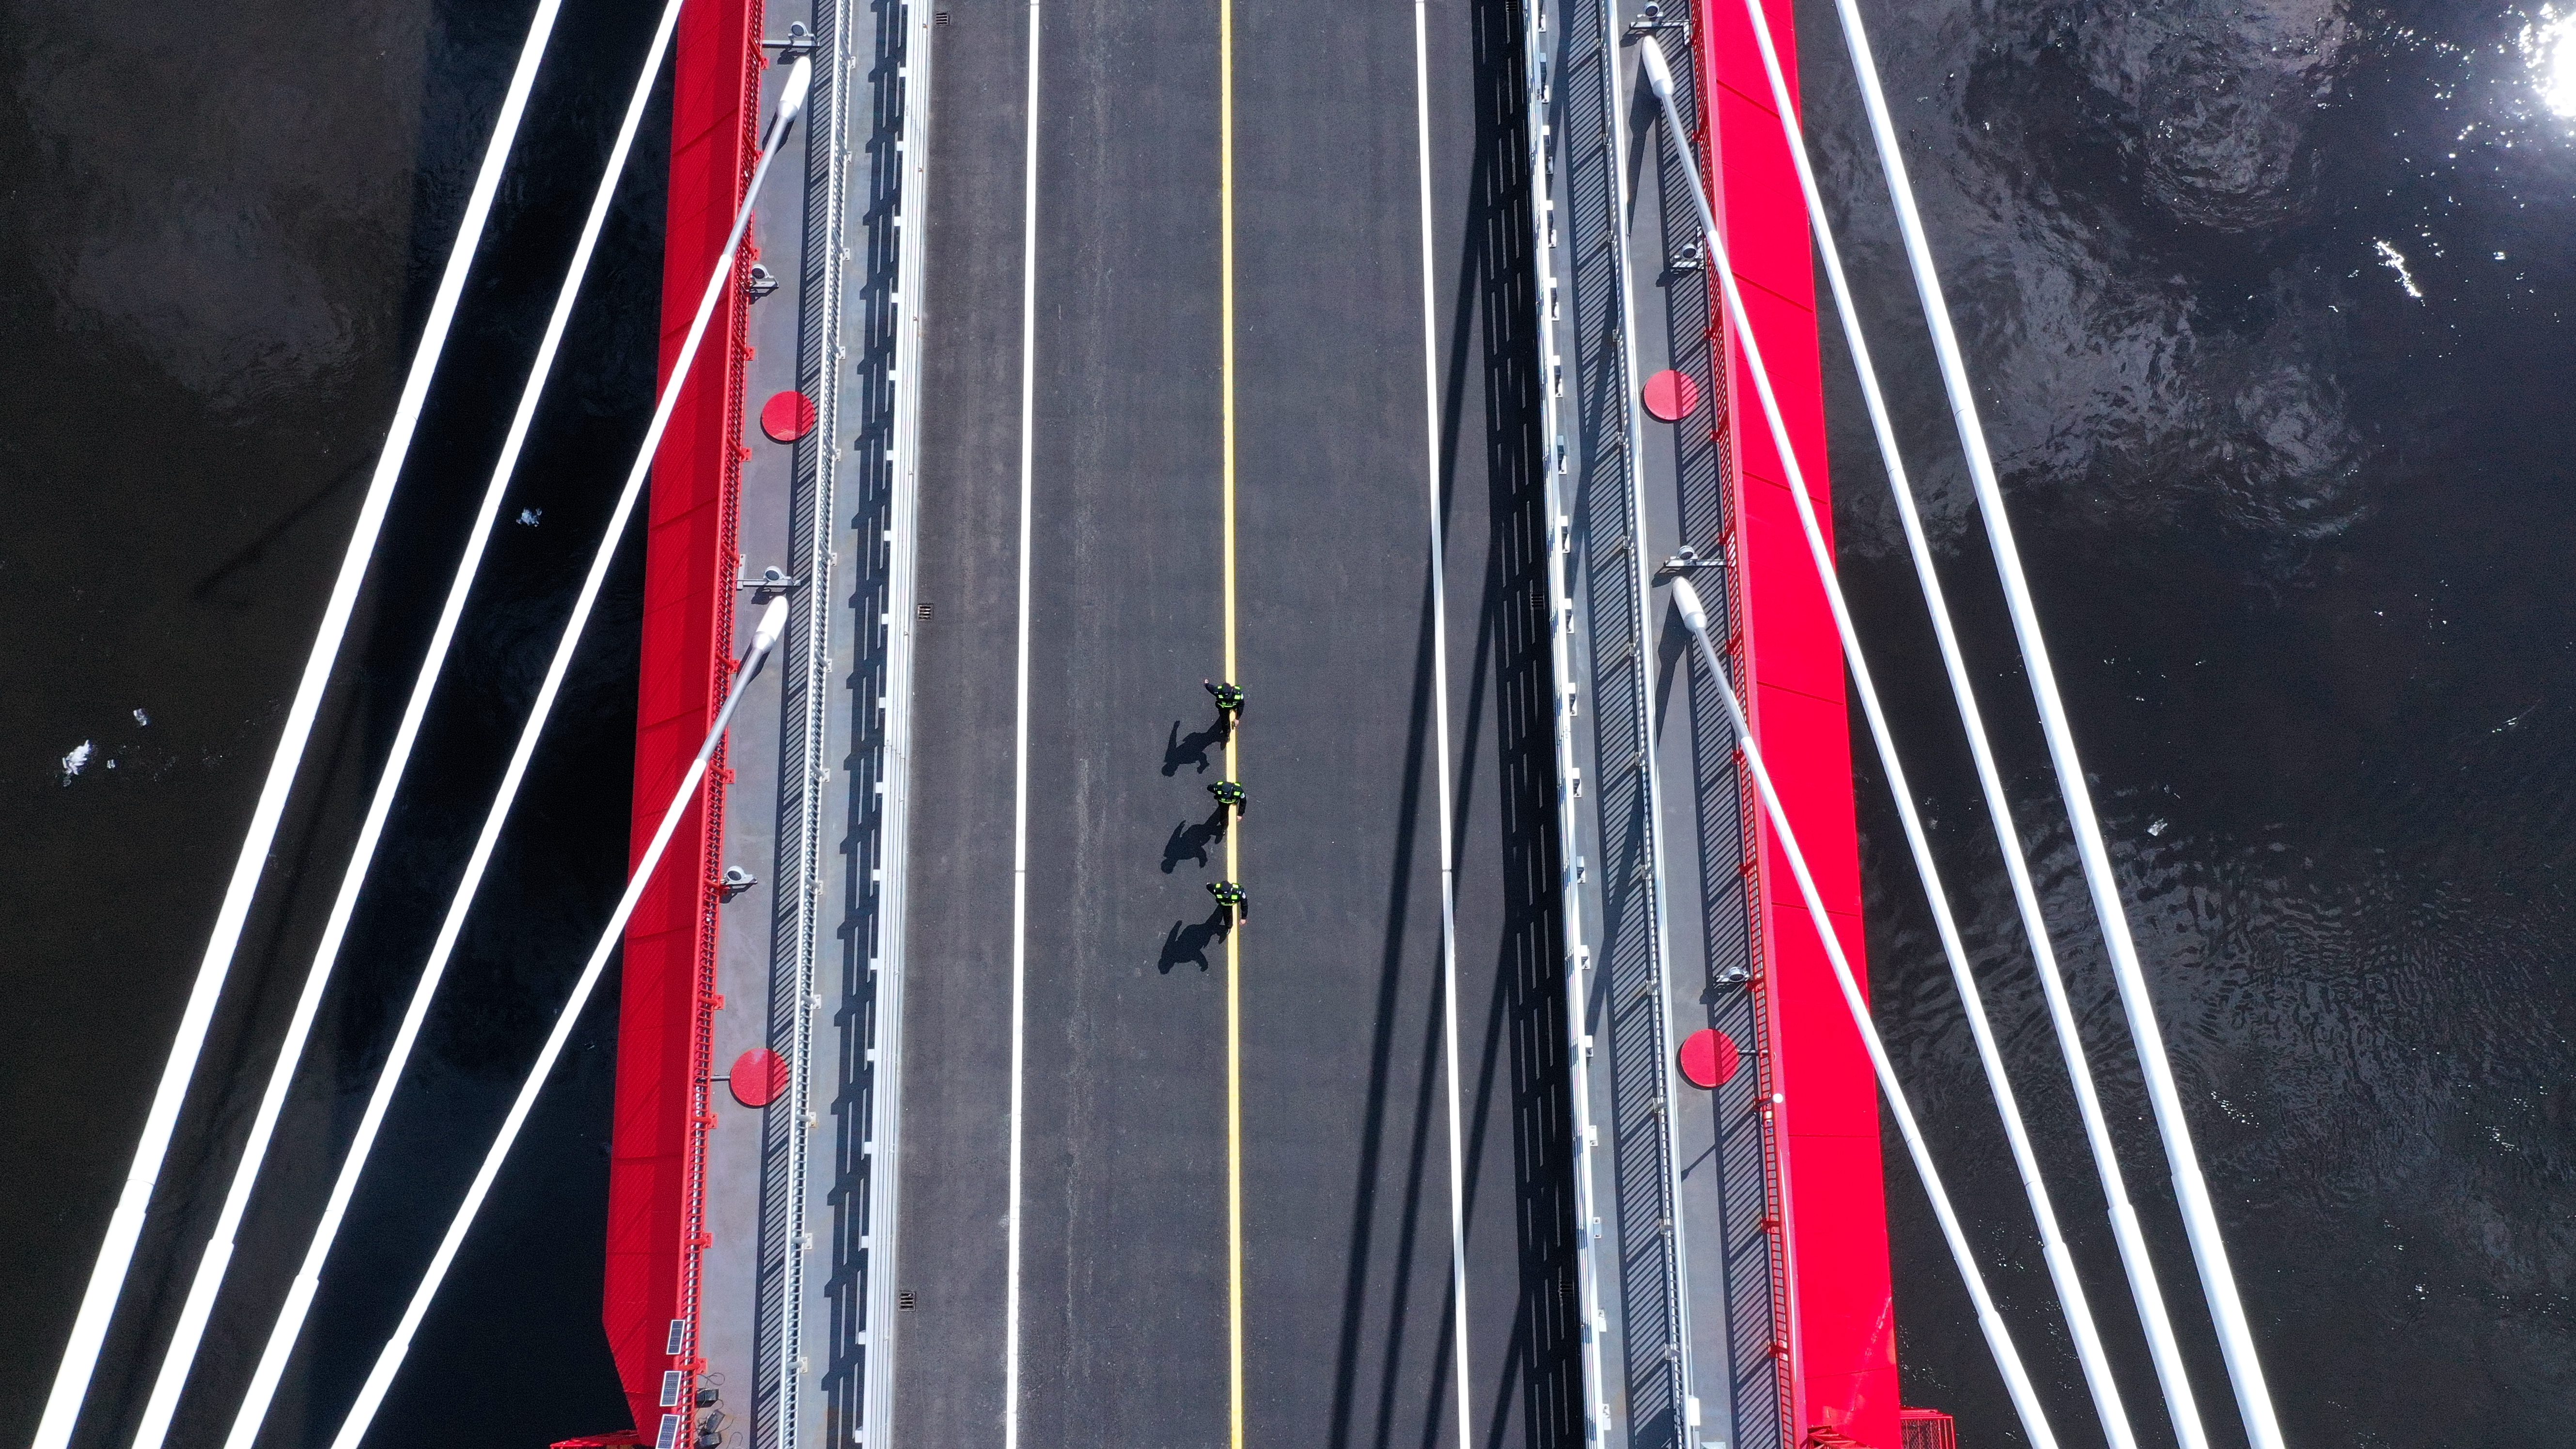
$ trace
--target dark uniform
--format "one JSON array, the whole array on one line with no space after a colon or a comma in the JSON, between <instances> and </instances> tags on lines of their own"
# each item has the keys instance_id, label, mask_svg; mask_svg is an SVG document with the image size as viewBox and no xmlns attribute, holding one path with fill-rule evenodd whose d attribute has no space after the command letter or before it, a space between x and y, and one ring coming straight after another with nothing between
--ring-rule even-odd
<instances>
[{"instance_id":1,"label":"dark uniform","mask_svg":"<svg viewBox=\"0 0 2576 1449\"><path fill-rule=\"evenodd\" d=\"M1231 683L1208 680L1202 683L1214 698L1220 711L1226 713L1236 713L1242 710L1245 698L1243 690Z\"/></svg>"},{"instance_id":2,"label":"dark uniform","mask_svg":"<svg viewBox=\"0 0 2576 1449\"><path fill-rule=\"evenodd\" d=\"M1239 813L1246 807L1248 797L1244 787L1238 781L1222 780L1206 787L1221 807L1230 807Z\"/></svg>"}]
</instances>

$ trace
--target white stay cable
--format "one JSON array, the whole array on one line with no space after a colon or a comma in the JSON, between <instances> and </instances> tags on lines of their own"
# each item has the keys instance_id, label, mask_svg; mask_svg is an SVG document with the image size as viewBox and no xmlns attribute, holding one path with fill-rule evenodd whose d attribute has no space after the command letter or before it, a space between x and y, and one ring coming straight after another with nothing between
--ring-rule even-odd
<instances>
[{"instance_id":1,"label":"white stay cable","mask_svg":"<svg viewBox=\"0 0 2576 1449\"><path fill-rule=\"evenodd\" d=\"M1728 255L1672 95L1670 76L1658 43L1650 36L1641 41L1641 60L1650 86L1663 107L1667 129L1682 160L1707 239L1707 267L1722 287L1725 316L1741 347L1819 578L1926 897L2015 1165L2039 1231L2045 1263L2067 1320L2085 1377L2111 1449L2135 1449L2136 1440L2075 1263L2064 1239L1931 848L1843 594L1829 543L1825 539Z\"/></svg>"},{"instance_id":2,"label":"white stay cable","mask_svg":"<svg viewBox=\"0 0 2576 1449\"><path fill-rule=\"evenodd\" d=\"M621 939L628 921L704 777L742 697L787 624L787 601L775 597L765 611L712 727L687 770L649 844L523 1084L395 1330L381 1352L333 1442L333 1449L358 1449L467 1233Z\"/></svg>"},{"instance_id":3,"label":"white stay cable","mask_svg":"<svg viewBox=\"0 0 2576 1449\"><path fill-rule=\"evenodd\" d=\"M1958 342L1855 0L1835 0L1949 401L2086 879L2164 1146L2178 1203L2243 1422L2254 1449L2283 1449L2283 1439L2173 1074L2025 575Z\"/></svg>"},{"instance_id":4,"label":"white stay cable","mask_svg":"<svg viewBox=\"0 0 2576 1449\"><path fill-rule=\"evenodd\" d=\"M471 905L626 526L641 495L657 449L724 289L733 282L734 262L762 182L810 83L810 62L799 59L763 141L761 157L690 328L675 359L654 414L493 801L304 1258L267 1341L226 1442L226 1449L252 1449L319 1285L320 1274Z\"/></svg>"},{"instance_id":5,"label":"white stay cable","mask_svg":"<svg viewBox=\"0 0 2576 1449\"><path fill-rule=\"evenodd\" d=\"M1791 159L1799 176L1808 213L1952 692L2064 1063L2067 1068L2125 1272L2181 1449L2207 1449L2207 1435L2139 1220L2132 1204L2013 816L1893 429L1890 417L1808 154L1761 0L1745 0Z\"/></svg>"},{"instance_id":6,"label":"white stay cable","mask_svg":"<svg viewBox=\"0 0 2576 1449\"><path fill-rule=\"evenodd\" d=\"M1882 1094L1904 1140L2010 1396L2035 1449L2055 1449L2056 1443L2016 1348L1998 1312L1871 1017L1734 690L1708 636L1704 607L1687 579L1676 578L1671 589L1684 623L1698 644L1711 681L1725 705L1739 747L1830 964L1839 989L1873 1067Z\"/></svg>"},{"instance_id":7,"label":"white stay cable","mask_svg":"<svg viewBox=\"0 0 2576 1449\"><path fill-rule=\"evenodd\" d=\"M204 1250L134 1441L135 1449L162 1449L235 1249L235 1242L366 878L580 290L674 30L681 0L668 0L501 450L364 820L208 1244Z\"/></svg>"},{"instance_id":8,"label":"white stay cable","mask_svg":"<svg viewBox=\"0 0 2576 1449\"><path fill-rule=\"evenodd\" d=\"M208 942L35 1434L32 1449L63 1449L71 1437L144 1226L149 1204L286 805L417 425L562 0L540 0L482 160L369 485Z\"/></svg>"}]
</instances>

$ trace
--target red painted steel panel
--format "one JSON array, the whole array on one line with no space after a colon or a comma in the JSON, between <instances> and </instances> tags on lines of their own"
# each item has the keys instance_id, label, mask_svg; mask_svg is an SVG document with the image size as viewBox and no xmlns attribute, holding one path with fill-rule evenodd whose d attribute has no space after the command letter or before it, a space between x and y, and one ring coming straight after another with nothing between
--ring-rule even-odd
<instances>
[{"instance_id":1,"label":"red painted steel panel","mask_svg":"<svg viewBox=\"0 0 2576 1449\"><path fill-rule=\"evenodd\" d=\"M1761 580L1765 604L1772 606L1755 641L1755 679L1763 686L1788 689L1839 703L1843 696L1845 676L1838 639L1790 493L1785 486L1747 477L1742 483L1738 499L1743 526L1742 557L1748 578Z\"/></svg>"},{"instance_id":2,"label":"red painted steel panel","mask_svg":"<svg viewBox=\"0 0 2576 1449\"><path fill-rule=\"evenodd\" d=\"M1719 87L1735 90L1755 101L1766 113L1772 113L1768 84L1763 73L1748 14L1741 0L1699 0L1700 34L1707 38L1706 52L1716 62L1715 81ZM1764 0L1766 8L1793 103L1802 103L1792 9L1776 0Z\"/></svg>"},{"instance_id":3,"label":"red painted steel panel","mask_svg":"<svg viewBox=\"0 0 2576 1449\"><path fill-rule=\"evenodd\" d=\"M699 1221L694 1167L704 1131L704 1046L713 922L712 859L723 819L720 769L676 835L624 938L603 1322L638 1431L648 1443L659 1420L662 1373L693 1367L694 1333L671 1355L672 1322L692 1312ZM745 305L737 291L720 306L656 457L647 516L646 568L630 859L640 854L715 714L731 645ZM659 375L666 380L749 177L757 103L760 0L690 0L677 30Z\"/></svg>"},{"instance_id":4,"label":"red painted steel panel","mask_svg":"<svg viewBox=\"0 0 2576 1449\"><path fill-rule=\"evenodd\" d=\"M1824 462L1824 426L1817 315L1812 310L1764 290L1746 286L1744 296L1784 420L1798 453L1811 499L1818 500L1820 513L1829 513L1830 481ZM1738 410L1735 422L1745 475L1785 485L1787 475L1779 462L1767 421L1762 415L1750 375L1738 359L1734 384ZM1772 133L1774 146L1780 143L1775 129Z\"/></svg>"},{"instance_id":5,"label":"red painted steel panel","mask_svg":"<svg viewBox=\"0 0 2576 1449\"><path fill-rule=\"evenodd\" d=\"M1900 1435L1885 1200L1875 1084L1810 918L1765 822L1756 884L1774 1087L1784 1096L1778 1137L1795 1312L1791 1366L1795 1442L1828 1427L1875 1449L1896 1449ZM1737 592L1754 727L1849 960L1866 988L1848 717L1838 642L1748 373L1730 337L1724 346L1738 569ZM1742 0L1697 0L1701 94L1714 96L1702 150L1739 280L1810 495L1830 520L1811 237ZM1789 6L1769 6L1772 37L1794 86L1796 38Z\"/></svg>"},{"instance_id":6,"label":"red painted steel panel","mask_svg":"<svg viewBox=\"0 0 2576 1449\"><path fill-rule=\"evenodd\" d=\"M1847 1137L1877 1131L1878 1105L1870 1069L1803 903L1796 899L1793 885L1784 872L1771 877L1781 889L1765 916L1777 950L1772 1000L1789 1028L1805 1028L1790 1038L1790 1049L1775 1076L1775 1089L1789 1100L1792 1139L1807 1136ZM1831 917L1847 954L1860 948L1863 935L1858 917L1834 913ZM1833 1238L1805 1243L1808 1252L1823 1254L1834 1252ZM1825 1029L1839 1023L1839 1034Z\"/></svg>"},{"instance_id":7,"label":"red painted steel panel","mask_svg":"<svg viewBox=\"0 0 2576 1449\"><path fill-rule=\"evenodd\" d=\"M1856 825L1852 801L1847 718L1839 690L1827 700L1799 691L1756 683L1762 703L1760 735L1773 780L1794 825L1809 867L1829 912L1857 917L1860 907ZM1805 910L1784 852L1766 836L1765 869L1773 874L1770 901L1784 909ZM1835 1040L1852 1032L1846 1011L1837 1007ZM1865 990L1861 956L1853 954L1850 961ZM1811 943L1815 933L1809 925L1798 933Z\"/></svg>"},{"instance_id":8,"label":"red painted steel panel","mask_svg":"<svg viewBox=\"0 0 2576 1449\"><path fill-rule=\"evenodd\" d=\"M1740 285L1774 294L1812 310L1810 240L1805 227L1766 223L1728 227L1728 248ZM1737 147L1725 157L1735 173L1727 182L1747 194L1774 194L1793 209L1802 208L1796 176L1785 146L1775 145L1765 148ZM1716 125L1720 135L1776 136L1778 121L1766 98L1758 105L1740 91L1722 84L1717 89ZM1747 55L1755 68L1749 79L1757 86L1764 85L1757 56Z\"/></svg>"},{"instance_id":9,"label":"red painted steel panel","mask_svg":"<svg viewBox=\"0 0 2576 1449\"><path fill-rule=\"evenodd\" d=\"M1876 1449L1896 1449L1901 1437L1891 1294L1883 1292L1819 1292L1819 1269L1811 1260L1802 1264L1804 1361L1809 1427L1832 1427ZM1818 1241L1874 1252L1883 1275L1887 1226L1874 1112L1867 1135L1837 1136L1807 1133L1804 1114L1793 1115L1791 1168L1805 1254L1812 1260ZM1852 1184L1867 1184L1872 1191L1851 1191Z\"/></svg>"}]
</instances>

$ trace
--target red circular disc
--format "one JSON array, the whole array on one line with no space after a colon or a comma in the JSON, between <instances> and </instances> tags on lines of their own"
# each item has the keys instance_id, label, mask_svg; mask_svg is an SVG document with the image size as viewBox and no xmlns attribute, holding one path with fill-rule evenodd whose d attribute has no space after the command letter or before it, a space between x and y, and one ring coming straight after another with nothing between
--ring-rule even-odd
<instances>
[{"instance_id":1,"label":"red circular disc","mask_svg":"<svg viewBox=\"0 0 2576 1449\"><path fill-rule=\"evenodd\" d=\"M802 438L815 427L817 415L814 403L799 391L790 389L777 393L764 404L760 416L760 424L765 434L775 442L790 443Z\"/></svg>"},{"instance_id":2,"label":"red circular disc","mask_svg":"<svg viewBox=\"0 0 2576 1449\"><path fill-rule=\"evenodd\" d=\"M1693 379L1677 371L1666 369L1655 374L1646 381L1643 394L1644 405L1651 415L1664 422L1677 422L1691 415L1696 409L1699 399L1699 388Z\"/></svg>"},{"instance_id":3,"label":"red circular disc","mask_svg":"<svg viewBox=\"0 0 2576 1449\"><path fill-rule=\"evenodd\" d=\"M743 1053L735 1062L729 1074L729 1087L735 1099L745 1107L757 1108L765 1107L783 1093L788 1083L788 1068L783 1059L767 1048L754 1048Z\"/></svg>"},{"instance_id":4,"label":"red circular disc","mask_svg":"<svg viewBox=\"0 0 2576 1449\"><path fill-rule=\"evenodd\" d=\"M1731 1079L1740 1066L1740 1053L1734 1042L1725 1034L1714 1029L1702 1029L1690 1035L1680 1048L1679 1063L1683 1075L1694 1085L1704 1088L1713 1088Z\"/></svg>"}]
</instances>

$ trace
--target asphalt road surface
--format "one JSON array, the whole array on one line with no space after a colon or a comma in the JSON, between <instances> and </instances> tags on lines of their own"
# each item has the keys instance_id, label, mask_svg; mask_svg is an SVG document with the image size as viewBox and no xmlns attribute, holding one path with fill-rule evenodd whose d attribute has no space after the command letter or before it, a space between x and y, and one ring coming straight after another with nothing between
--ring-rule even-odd
<instances>
[{"instance_id":1,"label":"asphalt road surface","mask_svg":"<svg viewBox=\"0 0 2576 1449\"><path fill-rule=\"evenodd\" d=\"M919 579L903 1155L895 1438L933 1445L1551 1444L1580 1442L1566 1153L1542 544L1514 5L1235 4L1228 37L1222 0L951 0L935 36ZM1229 733L1200 685L1230 663L1250 706ZM1443 856L1454 871L1455 1080L1443 928ZM1230 923L1205 887L1231 875L1249 895L1247 919ZM1240 820L1220 814L1205 787L1230 776L1250 791ZM1037 124L1029 115L1031 24L1037 23Z\"/></svg>"}]
</instances>

